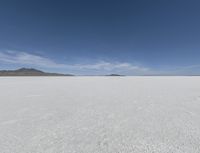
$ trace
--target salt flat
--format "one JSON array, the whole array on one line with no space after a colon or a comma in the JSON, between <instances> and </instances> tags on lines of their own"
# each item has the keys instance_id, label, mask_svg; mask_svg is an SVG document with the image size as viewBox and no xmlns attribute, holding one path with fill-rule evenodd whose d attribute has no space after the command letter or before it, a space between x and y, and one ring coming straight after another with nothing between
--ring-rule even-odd
<instances>
[{"instance_id":1,"label":"salt flat","mask_svg":"<svg viewBox=\"0 0 200 153\"><path fill-rule=\"evenodd\" d=\"M200 153L200 77L0 77L0 152L3 153Z\"/></svg>"}]
</instances>

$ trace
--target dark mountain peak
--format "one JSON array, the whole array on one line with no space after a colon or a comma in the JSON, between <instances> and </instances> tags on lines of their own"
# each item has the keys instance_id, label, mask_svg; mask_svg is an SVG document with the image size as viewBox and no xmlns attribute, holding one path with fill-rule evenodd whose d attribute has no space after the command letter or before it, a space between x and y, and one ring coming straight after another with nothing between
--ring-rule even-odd
<instances>
[{"instance_id":1,"label":"dark mountain peak","mask_svg":"<svg viewBox=\"0 0 200 153\"><path fill-rule=\"evenodd\" d=\"M38 72L43 73L45 72L32 68L21 68L14 71L19 72Z\"/></svg>"},{"instance_id":2,"label":"dark mountain peak","mask_svg":"<svg viewBox=\"0 0 200 153\"><path fill-rule=\"evenodd\" d=\"M51 73L43 72L43 71L32 68L19 68L21 69L13 70L4 70L0 71L0 76L72 76L71 74L67 74Z\"/></svg>"},{"instance_id":3,"label":"dark mountain peak","mask_svg":"<svg viewBox=\"0 0 200 153\"><path fill-rule=\"evenodd\" d=\"M125 75L115 74L111 74L109 75L106 76L123 76Z\"/></svg>"}]
</instances>

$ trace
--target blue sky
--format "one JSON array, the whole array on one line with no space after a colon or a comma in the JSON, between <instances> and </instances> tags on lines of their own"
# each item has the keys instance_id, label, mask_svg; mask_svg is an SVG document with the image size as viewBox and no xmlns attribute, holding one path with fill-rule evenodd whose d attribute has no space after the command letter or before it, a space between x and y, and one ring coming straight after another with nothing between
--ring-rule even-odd
<instances>
[{"instance_id":1,"label":"blue sky","mask_svg":"<svg viewBox=\"0 0 200 153\"><path fill-rule=\"evenodd\" d=\"M46 1L42 0L0 0L0 69L13 69L21 67L32 67L51 72L56 72L93 75L100 74L118 73L127 75L160 74L176 74L181 75L200 74L200 2L196 0L100 0L50 0Z\"/></svg>"}]
</instances>

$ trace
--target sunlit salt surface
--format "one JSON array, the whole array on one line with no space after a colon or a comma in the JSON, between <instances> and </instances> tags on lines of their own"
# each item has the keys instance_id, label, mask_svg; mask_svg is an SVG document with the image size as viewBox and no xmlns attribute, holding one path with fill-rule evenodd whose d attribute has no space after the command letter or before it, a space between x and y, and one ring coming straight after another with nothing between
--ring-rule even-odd
<instances>
[{"instance_id":1,"label":"sunlit salt surface","mask_svg":"<svg viewBox=\"0 0 200 153\"><path fill-rule=\"evenodd\" d=\"M200 77L0 77L0 152L3 153L200 153Z\"/></svg>"}]
</instances>

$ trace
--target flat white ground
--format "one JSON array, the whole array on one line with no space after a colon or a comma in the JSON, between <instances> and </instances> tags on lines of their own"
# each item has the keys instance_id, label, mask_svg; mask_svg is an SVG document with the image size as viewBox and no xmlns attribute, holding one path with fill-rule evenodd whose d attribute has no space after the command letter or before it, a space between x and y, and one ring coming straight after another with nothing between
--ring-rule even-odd
<instances>
[{"instance_id":1,"label":"flat white ground","mask_svg":"<svg viewBox=\"0 0 200 153\"><path fill-rule=\"evenodd\" d=\"M0 77L0 152L3 153L200 153L200 77Z\"/></svg>"}]
</instances>

